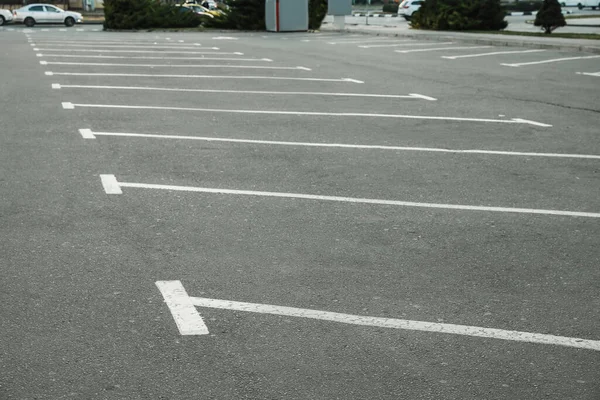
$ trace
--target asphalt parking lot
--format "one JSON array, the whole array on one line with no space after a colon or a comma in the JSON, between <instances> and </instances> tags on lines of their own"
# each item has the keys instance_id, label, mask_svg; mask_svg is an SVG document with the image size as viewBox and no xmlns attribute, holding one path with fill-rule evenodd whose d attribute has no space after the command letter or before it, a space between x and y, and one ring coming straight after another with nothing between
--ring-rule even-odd
<instances>
[{"instance_id":1,"label":"asphalt parking lot","mask_svg":"<svg viewBox=\"0 0 600 400\"><path fill-rule=\"evenodd\" d=\"M600 270L600 159L599 120L600 54L331 33L266 33L104 32L92 25L75 29L8 26L0 29L2 120L0 140L2 265L0 300L0 399L600 399Z\"/></svg>"}]
</instances>

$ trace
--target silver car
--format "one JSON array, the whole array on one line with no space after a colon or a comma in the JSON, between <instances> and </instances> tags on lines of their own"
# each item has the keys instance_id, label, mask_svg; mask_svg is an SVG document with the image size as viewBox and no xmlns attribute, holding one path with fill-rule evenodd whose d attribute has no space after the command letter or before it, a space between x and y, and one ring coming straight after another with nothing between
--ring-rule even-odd
<instances>
[{"instance_id":1,"label":"silver car","mask_svg":"<svg viewBox=\"0 0 600 400\"><path fill-rule=\"evenodd\" d=\"M13 20L13 15L10 10L0 9L0 26L4 25L5 23L10 22Z\"/></svg>"},{"instance_id":2,"label":"silver car","mask_svg":"<svg viewBox=\"0 0 600 400\"><path fill-rule=\"evenodd\" d=\"M23 23L28 27L32 27L36 24L45 24L49 23L54 24L60 23L70 27L83 21L83 17L80 13L68 11L65 11L51 4L31 4L18 9L13 10L14 22Z\"/></svg>"}]
</instances>

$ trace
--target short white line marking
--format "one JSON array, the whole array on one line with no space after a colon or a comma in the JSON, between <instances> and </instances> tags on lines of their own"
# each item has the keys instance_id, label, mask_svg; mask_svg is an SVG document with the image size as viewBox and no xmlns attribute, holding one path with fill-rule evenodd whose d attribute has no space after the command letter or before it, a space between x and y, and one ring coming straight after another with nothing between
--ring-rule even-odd
<instances>
[{"instance_id":1,"label":"short white line marking","mask_svg":"<svg viewBox=\"0 0 600 400\"><path fill-rule=\"evenodd\" d=\"M205 57L164 57L142 56L133 56L105 55L81 55L49 54L47 53L43 54L39 53L37 57L60 58L74 58L78 59L82 58L105 59L132 59L173 60L205 61L228 61L269 62L273 62L273 60L265 58L260 59L252 58Z\"/></svg>"},{"instance_id":2,"label":"short white line marking","mask_svg":"<svg viewBox=\"0 0 600 400\"><path fill-rule=\"evenodd\" d=\"M600 213L556 210L481 206L416 202L376 199L346 197L292 193L257 191L228 189L184 186L153 184L122 182L117 183L119 188L125 187L147 189L204 193L267 197L340 202L359 204L370 204L409 207L468 211L477 211L526 214L565 216L577 217L600 218Z\"/></svg>"},{"instance_id":3,"label":"short white line marking","mask_svg":"<svg viewBox=\"0 0 600 400\"><path fill-rule=\"evenodd\" d=\"M48 29L41 29L42 32L47 32L50 30Z\"/></svg>"},{"instance_id":4,"label":"short white line marking","mask_svg":"<svg viewBox=\"0 0 600 400\"><path fill-rule=\"evenodd\" d=\"M490 48L494 46L467 46L465 47L454 47L432 48L421 49L399 50L394 50L395 52L400 53L424 52L433 51L457 50L468 49L479 49Z\"/></svg>"},{"instance_id":5,"label":"short white line marking","mask_svg":"<svg viewBox=\"0 0 600 400\"><path fill-rule=\"evenodd\" d=\"M600 72L591 73L587 72L578 72L575 74L584 75L598 77L600 77Z\"/></svg>"},{"instance_id":6,"label":"short white line marking","mask_svg":"<svg viewBox=\"0 0 600 400\"><path fill-rule=\"evenodd\" d=\"M48 76L53 76L53 72L49 71L45 71L45 75Z\"/></svg>"},{"instance_id":7,"label":"short white line marking","mask_svg":"<svg viewBox=\"0 0 600 400\"><path fill-rule=\"evenodd\" d=\"M355 40L357 39L349 40L340 40L330 41L326 43L333 45L340 44L361 44L365 43L369 44L378 43L389 43L395 40L393 39L395 38L383 38L377 39L373 38L375 39L365 40ZM396 40L395 42L412 41L410 40Z\"/></svg>"},{"instance_id":8,"label":"short white line marking","mask_svg":"<svg viewBox=\"0 0 600 400\"><path fill-rule=\"evenodd\" d=\"M80 129L80 133L84 130L87 137L82 133L83 138L94 138L97 136L105 136L126 137L160 139L181 140L195 140L213 142L219 142L238 143L262 145L276 145L291 146L314 147L337 148L375 150L404 151L432 152L462 154L475 154L496 155L515 156L538 157L569 158L584 159L593 159L600 160L600 155L573 154L563 153L546 153L526 152L504 151L484 150L470 149L465 150L455 149L434 148L399 146L373 145L342 144L338 143L295 142L283 141L261 140L195 136L152 134L129 133L115 132L95 132L89 129Z\"/></svg>"},{"instance_id":9,"label":"short white line marking","mask_svg":"<svg viewBox=\"0 0 600 400\"><path fill-rule=\"evenodd\" d=\"M40 64L45 65L61 65L84 66L115 67L153 68L200 68L245 69L259 69L282 70L298 70L311 71L311 69L304 67L282 67L270 66L248 65L235 65L223 64L219 65L199 64L138 64L108 63L89 63L67 62L56 62L40 61Z\"/></svg>"},{"instance_id":10,"label":"short white line marking","mask_svg":"<svg viewBox=\"0 0 600 400\"><path fill-rule=\"evenodd\" d=\"M74 109L75 107L73 103L69 102L63 102L61 103L64 110L65 109Z\"/></svg>"},{"instance_id":11,"label":"short white line marking","mask_svg":"<svg viewBox=\"0 0 600 400\"><path fill-rule=\"evenodd\" d=\"M439 42L435 43L409 43L393 44L371 45L363 45L357 46L360 48L376 48L391 47L412 46L418 46L437 45L454 44L454 42Z\"/></svg>"},{"instance_id":12,"label":"short white line marking","mask_svg":"<svg viewBox=\"0 0 600 400\"><path fill-rule=\"evenodd\" d=\"M566 61L586 59L591 59L600 58L600 55L595 55L593 56L589 56L573 57L553 59L538 61L522 63L502 63L499 65L514 67L518 67L531 65L535 65L549 63Z\"/></svg>"},{"instance_id":13,"label":"short white line marking","mask_svg":"<svg viewBox=\"0 0 600 400\"><path fill-rule=\"evenodd\" d=\"M212 37L213 40L237 40L239 39L235 37L219 36L215 36L217 37Z\"/></svg>"},{"instance_id":14,"label":"short white line marking","mask_svg":"<svg viewBox=\"0 0 600 400\"><path fill-rule=\"evenodd\" d=\"M76 29L77 32L82 32L85 30L83 29Z\"/></svg>"},{"instance_id":15,"label":"short white line marking","mask_svg":"<svg viewBox=\"0 0 600 400\"><path fill-rule=\"evenodd\" d=\"M95 139L96 137L92 131L91 129L79 129L79 131L81 135L84 139Z\"/></svg>"},{"instance_id":16,"label":"short white line marking","mask_svg":"<svg viewBox=\"0 0 600 400\"><path fill-rule=\"evenodd\" d=\"M210 112L250 114L285 115L308 116L323 116L346 117L396 118L401 119L436 120L450 121L473 122L505 123L510 124L528 124L546 127L551 127L552 125L521 119L513 119L509 120L495 119L471 118L430 116L393 114L346 113L309 112L301 111L248 110L224 109L193 108L181 107L159 106L116 105L94 104L77 104L67 103L77 107L97 108L130 109L165 110L176 111ZM54 74L59 75L59 73Z\"/></svg>"},{"instance_id":17,"label":"short white line marking","mask_svg":"<svg viewBox=\"0 0 600 400\"><path fill-rule=\"evenodd\" d=\"M191 300L180 281L157 281L155 283L162 295L171 313L181 335L205 335L209 333L208 329L203 320L197 311Z\"/></svg>"},{"instance_id":18,"label":"short white line marking","mask_svg":"<svg viewBox=\"0 0 600 400\"><path fill-rule=\"evenodd\" d=\"M109 50L87 49L60 49L48 48L46 49L34 48L34 51L42 51L46 52L51 51L62 52L82 52L105 53L126 53L128 54L133 53L174 54L194 54L198 55L202 54L209 55L244 55L240 52L208 52L200 51L196 52L192 51L161 51L159 52L155 50Z\"/></svg>"},{"instance_id":19,"label":"short white line marking","mask_svg":"<svg viewBox=\"0 0 600 400\"><path fill-rule=\"evenodd\" d=\"M243 302L195 297L188 297L189 301L195 306L201 307L267 314L292 317L313 319L355 325L426 332L450 334L465 336L549 345L561 346L591 350L600 351L600 341L544 334L462 325L419 321L381 317L374 317L300 308Z\"/></svg>"},{"instance_id":20,"label":"short white line marking","mask_svg":"<svg viewBox=\"0 0 600 400\"><path fill-rule=\"evenodd\" d=\"M472 54L453 56L441 56L441 58L455 60L453 59L480 57L497 55L512 54L530 53L543 52L547 50L523 50L521 51L503 51L486 53Z\"/></svg>"},{"instance_id":21,"label":"short white line marking","mask_svg":"<svg viewBox=\"0 0 600 400\"><path fill-rule=\"evenodd\" d=\"M119 184L114 175L106 174L102 174L104 175L100 175L101 181L102 184L106 194L122 194L122 191Z\"/></svg>"},{"instance_id":22,"label":"short white line marking","mask_svg":"<svg viewBox=\"0 0 600 400\"><path fill-rule=\"evenodd\" d=\"M59 29L60 32L65 32L68 30L66 29Z\"/></svg>"},{"instance_id":23,"label":"short white line marking","mask_svg":"<svg viewBox=\"0 0 600 400\"><path fill-rule=\"evenodd\" d=\"M52 89L61 89L61 85L56 83L54 83L50 86L52 86Z\"/></svg>"},{"instance_id":24,"label":"short white line marking","mask_svg":"<svg viewBox=\"0 0 600 400\"><path fill-rule=\"evenodd\" d=\"M60 88L87 89L114 90L129 90L162 91L185 92L214 93L250 94L285 95L301 95L324 96L353 97L380 98L415 99L421 99L435 102L435 98L418 94L400 95L367 94L359 93L341 93L319 92L302 92L264 91L223 90L217 89L198 89L154 87L120 86L76 85L60 85Z\"/></svg>"},{"instance_id":25,"label":"short white line marking","mask_svg":"<svg viewBox=\"0 0 600 400\"><path fill-rule=\"evenodd\" d=\"M37 57L43 57L43 54L37 53L39 54L36 54Z\"/></svg>"},{"instance_id":26,"label":"short white line marking","mask_svg":"<svg viewBox=\"0 0 600 400\"><path fill-rule=\"evenodd\" d=\"M365 82L347 78L337 79L315 78L276 77L262 76L253 76L235 75L231 76L199 75L183 75L161 74L137 74L115 73L78 73L46 72L47 75L78 76L103 76L126 77L151 77L174 78L199 78L232 79L254 79L277 80L315 81L324 82L342 82L363 83Z\"/></svg>"},{"instance_id":27,"label":"short white line marking","mask_svg":"<svg viewBox=\"0 0 600 400\"><path fill-rule=\"evenodd\" d=\"M30 43L30 46L35 47L36 46L35 43Z\"/></svg>"}]
</instances>

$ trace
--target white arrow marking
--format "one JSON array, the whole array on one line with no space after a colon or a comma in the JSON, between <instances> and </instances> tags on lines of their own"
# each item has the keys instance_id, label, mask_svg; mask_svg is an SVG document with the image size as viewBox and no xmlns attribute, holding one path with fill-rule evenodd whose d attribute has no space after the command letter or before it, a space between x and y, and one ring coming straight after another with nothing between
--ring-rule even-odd
<instances>
[{"instance_id":1,"label":"white arrow marking","mask_svg":"<svg viewBox=\"0 0 600 400\"><path fill-rule=\"evenodd\" d=\"M132 137L137 138L165 139L176 140L195 140L213 142L222 142L267 145L297 146L314 147L325 147L374 150L409 151L432 152L463 154L476 154L539 157L590 159L600 160L600 155L575 154L563 153L547 153L525 152L503 151L468 149L464 150L460 149L429 148L423 147L392 146L376 145L364 145L332 143L296 142L266 140L238 139L229 138L175 135L150 134L132 133L110 132L94 132L89 129L80 129L81 136L87 139L93 139L97 136Z\"/></svg>"},{"instance_id":2,"label":"white arrow marking","mask_svg":"<svg viewBox=\"0 0 600 400\"><path fill-rule=\"evenodd\" d=\"M77 89L121 90L163 91L184 92L217 93L246 94L289 95L301 95L324 96L354 97L383 98L421 99L435 102L435 98L419 94L399 95L366 94L360 93L341 93L319 92L293 92L271 91L253 91L231 90L209 89L166 88L162 87L148 87L126 86L109 86L87 85L68 85L52 84L54 89L68 88Z\"/></svg>"},{"instance_id":3,"label":"white arrow marking","mask_svg":"<svg viewBox=\"0 0 600 400\"><path fill-rule=\"evenodd\" d=\"M156 283L172 313L182 335L198 335L207 334L208 330L197 311L193 307L201 307L301 318L305 318L347 324L374 327L457 335L510 341L552 345L600 351L600 340L593 340L536 333L481 327L390 318L365 316L309 309L224 300L195 297L189 297L180 281L157 281Z\"/></svg>"},{"instance_id":4,"label":"white arrow marking","mask_svg":"<svg viewBox=\"0 0 600 400\"><path fill-rule=\"evenodd\" d=\"M220 65L198 64L184 64L180 65L174 64L133 64L111 63L89 63L67 62L56 62L40 61L40 65L62 65L85 66L115 67L154 68L220 68L227 69L225 68L242 69L259 69L282 70L299 70L310 71L312 69L300 66L296 67L282 67L268 66L246 65Z\"/></svg>"},{"instance_id":5,"label":"white arrow marking","mask_svg":"<svg viewBox=\"0 0 600 400\"><path fill-rule=\"evenodd\" d=\"M156 281L156 285L160 291L173 317L181 335L205 335L209 333L208 329L203 320L192 303L191 300L180 281Z\"/></svg>"},{"instance_id":6,"label":"white arrow marking","mask_svg":"<svg viewBox=\"0 0 600 400\"><path fill-rule=\"evenodd\" d=\"M326 201L367 204L427 208L472 211L480 211L510 213L550 215L595 218L600 218L600 213L537 209L481 206L416 202L389 200L345 197L291 193L256 191L227 189L183 186L152 184L139 183L117 182L118 188L126 187L148 189L205 193L268 197ZM111 175L110 181L113 185L116 178ZM111 185L109 189L114 190Z\"/></svg>"},{"instance_id":7,"label":"white arrow marking","mask_svg":"<svg viewBox=\"0 0 600 400\"><path fill-rule=\"evenodd\" d=\"M312 116L356 117L387 118L430 120L494 123L519 124L526 124L544 127L550 127L553 125L544 124L539 122L516 118L510 120L498 119L469 118L455 117L424 116L393 114L346 113L309 112L301 111L256 110L215 109L160 106L113 105L99 104L76 104L68 102L62 104L69 104L69 107L103 108L124 109L170 110L171 111L185 111L221 113L256 114L279 115ZM288 78L299 80L310 80L310 78ZM59 73L53 73L56 75L62 75Z\"/></svg>"},{"instance_id":8,"label":"white arrow marking","mask_svg":"<svg viewBox=\"0 0 600 400\"><path fill-rule=\"evenodd\" d=\"M116 73L78 73L56 72L48 71L44 73L50 76L54 75L71 76L102 76L125 77L151 77L174 78L200 78L233 79L253 79L276 80L316 81L321 82L341 82L364 83L364 82L348 78L340 79L310 78L282 77L258 76L249 76L241 75L243 76L229 75L225 76L205 75L186 75L164 74L138 74Z\"/></svg>"}]
</instances>

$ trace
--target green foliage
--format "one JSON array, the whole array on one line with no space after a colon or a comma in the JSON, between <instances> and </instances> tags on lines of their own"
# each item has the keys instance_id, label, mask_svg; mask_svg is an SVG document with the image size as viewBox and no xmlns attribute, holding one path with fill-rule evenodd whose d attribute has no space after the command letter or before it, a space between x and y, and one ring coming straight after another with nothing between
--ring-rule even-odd
<instances>
[{"instance_id":1,"label":"green foliage","mask_svg":"<svg viewBox=\"0 0 600 400\"><path fill-rule=\"evenodd\" d=\"M505 13L498 0L425 0L417 12L413 14L411 21L413 27L419 29L446 30L500 30L506 27L507 23L504 19Z\"/></svg>"},{"instance_id":2,"label":"green foliage","mask_svg":"<svg viewBox=\"0 0 600 400\"><path fill-rule=\"evenodd\" d=\"M104 6L105 20L104 29L116 29L125 30L140 29L163 28L175 28L196 27L202 22L202 18L193 12L182 12L179 7L162 3L158 0L104 0Z\"/></svg>"},{"instance_id":3,"label":"green foliage","mask_svg":"<svg viewBox=\"0 0 600 400\"><path fill-rule=\"evenodd\" d=\"M328 8L328 0L309 0L309 30L318 30L321 26L322 22L326 16Z\"/></svg>"},{"instance_id":4,"label":"green foliage","mask_svg":"<svg viewBox=\"0 0 600 400\"><path fill-rule=\"evenodd\" d=\"M544 0L541 8L536 15L534 25L542 27L542 28L546 34L551 34L553 30L557 28L566 26L566 22L561 10L561 7L558 0Z\"/></svg>"},{"instance_id":5,"label":"green foliage","mask_svg":"<svg viewBox=\"0 0 600 400\"><path fill-rule=\"evenodd\" d=\"M225 29L250 30L265 30L265 0L231 0L227 2L230 8L226 14L216 17L205 24L204 26Z\"/></svg>"},{"instance_id":6,"label":"green foliage","mask_svg":"<svg viewBox=\"0 0 600 400\"><path fill-rule=\"evenodd\" d=\"M397 13L399 8L399 4L397 3L389 3L383 5L382 11L386 13Z\"/></svg>"}]
</instances>

